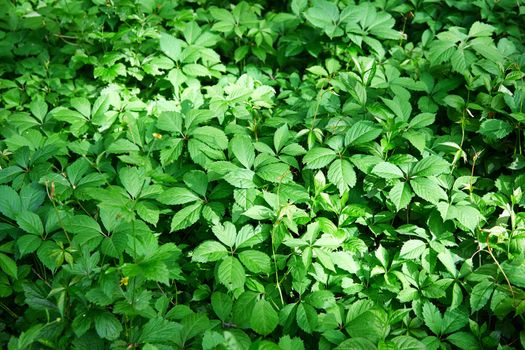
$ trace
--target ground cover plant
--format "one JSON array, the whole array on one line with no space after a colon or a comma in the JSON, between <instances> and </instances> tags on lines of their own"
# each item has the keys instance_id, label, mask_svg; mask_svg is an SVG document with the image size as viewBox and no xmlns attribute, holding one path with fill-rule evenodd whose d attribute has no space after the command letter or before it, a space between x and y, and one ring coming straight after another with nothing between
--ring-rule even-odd
<instances>
[{"instance_id":1,"label":"ground cover plant","mask_svg":"<svg viewBox=\"0 0 525 350\"><path fill-rule=\"evenodd\" d=\"M211 1L197 0L0 0L0 347L8 349L161 349L519 349L524 347L525 279L525 158L523 154L525 115L525 3L520 0L376 0Z\"/></svg>"}]
</instances>

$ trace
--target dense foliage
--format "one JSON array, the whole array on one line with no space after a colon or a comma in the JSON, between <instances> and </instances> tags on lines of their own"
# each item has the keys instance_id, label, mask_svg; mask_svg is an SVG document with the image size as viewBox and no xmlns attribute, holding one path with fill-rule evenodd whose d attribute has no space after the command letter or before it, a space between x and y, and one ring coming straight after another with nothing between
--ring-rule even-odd
<instances>
[{"instance_id":1,"label":"dense foliage","mask_svg":"<svg viewBox=\"0 0 525 350\"><path fill-rule=\"evenodd\" d=\"M525 218L523 132L525 121L525 3L521 0L379 0L375 1L315 0L226 2L198 0L0 0L0 347L10 349L304 349L518 349L525 345Z\"/></svg>"}]
</instances>

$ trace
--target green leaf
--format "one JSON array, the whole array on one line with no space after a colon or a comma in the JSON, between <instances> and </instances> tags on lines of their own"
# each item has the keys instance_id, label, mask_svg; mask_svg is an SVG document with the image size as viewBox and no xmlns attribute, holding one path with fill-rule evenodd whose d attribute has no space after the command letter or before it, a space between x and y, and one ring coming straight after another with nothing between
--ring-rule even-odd
<instances>
[{"instance_id":1,"label":"green leaf","mask_svg":"<svg viewBox=\"0 0 525 350\"><path fill-rule=\"evenodd\" d=\"M391 179L402 178L404 175L400 168L393 164L386 162L381 162L374 166L373 170L372 168L372 173L380 177L387 179Z\"/></svg>"},{"instance_id":2,"label":"green leaf","mask_svg":"<svg viewBox=\"0 0 525 350\"><path fill-rule=\"evenodd\" d=\"M230 222L225 222L224 225L219 224L212 226L212 230L215 235L222 243L231 248L235 245L236 239L237 234L235 226Z\"/></svg>"},{"instance_id":3,"label":"green leaf","mask_svg":"<svg viewBox=\"0 0 525 350\"><path fill-rule=\"evenodd\" d=\"M218 281L227 287L231 291L243 287L246 280L245 271L241 264L237 258L231 256L227 256L227 257L223 259L218 268L217 273Z\"/></svg>"},{"instance_id":4,"label":"green leaf","mask_svg":"<svg viewBox=\"0 0 525 350\"><path fill-rule=\"evenodd\" d=\"M207 175L203 171L197 170L192 170L184 174L183 179L184 182L188 187L199 195L205 197L208 186L208 179Z\"/></svg>"},{"instance_id":5,"label":"green leaf","mask_svg":"<svg viewBox=\"0 0 525 350\"><path fill-rule=\"evenodd\" d=\"M336 185L341 195L347 190L354 187L356 183L356 174L350 162L344 159L337 159L330 165L327 176L329 181L330 181Z\"/></svg>"},{"instance_id":6,"label":"green leaf","mask_svg":"<svg viewBox=\"0 0 525 350\"><path fill-rule=\"evenodd\" d=\"M271 270L271 262L270 258L266 253L256 250L245 250L239 253L239 259L248 270L254 273L262 273L269 274Z\"/></svg>"},{"instance_id":7,"label":"green leaf","mask_svg":"<svg viewBox=\"0 0 525 350\"><path fill-rule=\"evenodd\" d=\"M123 328L119 320L112 314L108 312L101 312L96 314L94 319L95 327L97 334L102 338L110 340L115 340L119 338L121 331L122 333Z\"/></svg>"},{"instance_id":8,"label":"green leaf","mask_svg":"<svg viewBox=\"0 0 525 350\"><path fill-rule=\"evenodd\" d=\"M16 217L17 224L25 231L34 235L39 235L39 236L43 235L44 231L43 225L41 220L39 216L33 212L27 211L21 211Z\"/></svg>"},{"instance_id":9,"label":"green leaf","mask_svg":"<svg viewBox=\"0 0 525 350\"><path fill-rule=\"evenodd\" d=\"M231 148L234 155L241 164L247 169L251 169L254 163L255 159L255 150L253 144L253 142L250 137L243 135L236 135L231 141Z\"/></svg>"},{"instance_id":10,"label":"green leaf","mask_svg":"<svg viewBox=\"0 0 525 350\"><path fill-rule=\"evenodd\" d=\"M8 275L14 278L15 279L17 279L18 271L17 266L15 261L6 255L2 253L0 253L0 269L6 273Z\"/></svg>"},{"instance_id":11,"label":"green leaf","mask_svg":"<svg viewBox=\"0 0 525 350\"><path fill-rule=\"evenodd\" d=\"M129 193L132 198L137 198L142 190L145 182L145 175L138 169L134 167L129 168L122 168L119 172L119 178L127 192Z\"/></svg>"},{"instance_id":12,"label":"green leaf","mask_svg":"<svg viewBox=\"0 0 525 350\"><path fill-rule=\"evenodd\" d=\"M415 240L409 240L404 243L401 249L400 254L400 258L405 259L417 259L422 255L426 248L426 244L422 241L413 239Z\"/></svg>"},{"instance_id":13,"label":"green leaf","mask_svg":"<svg viewBox=\"0 0 525 350\"><path fill-rule=\"evenodd\" d=\"M346 134L345 139L345 146L354 146L363 144L372 141L378 137L382 133L382 129L377 126L373 123L369 121L358 121L350 127Z\"/></svg>"},{"instance_id":14,"label":"green leaf","mask_svg":"<svg viewBox=\"0 0 525 350\"><path fill-rule=\"evenodd\" d=\"M214 292L211 296L211 305L213 310L216 314L222 321L226 321L229 317L232 311L233 305L232 298L226 294L221 292Z\"/></svg>"},{"instance_id":15,"label":"green leaf","mask_svg":"<svg viewBox=\"0 0 525 350\"><path fill-rule=\"evenodd\" d=\"M289 129L287 124L284 124L284 125L277 129L274 134L273 139L275 151L276 150L278 154L285 145L290 137Z\"/></svg>"},{"instance_id":16,"label":"green leaf","mask_svg":"<svg viewBox=\"0 0 525 350\"><path fill-rule=\"evenodd\" d=\"M442 329L442 319L441 314L437 307L430 302L426 302L423 306L422 311L423 319L427 327L437 336L441 335Z\"/></svg>"},{"instance_id":17,"label":"green leaf","mask_svg":"<svg viewBox=\"0 0 525 350\"><path fill-rule=\"evenodd\" d=\"M163 191L157 198L158 201L164 204L169 205L180 205L189 203L197 201L200 199L195 193L188 189L183 187L174 187Z\"/></svg>"},{"instance_id":18,"label":"green leaf","mask_svg":"<svg viewBox=\"0 0 525 350\"><path fill-rule=\"evenodd\" d=\"M259 334L264 335L268 335L276 328L278 324L279 318L277 313L269 302L264 299L261 299L256 302L254 307L251 313L250 323L253 330Z\"/></svg>"},{"instance_id":19,"label":"green leaf","mask_svg":"<svg viewBox=\"0 0 525 350\"><path fill-rule=\"evenodd\" d=\"M397 211L406 208L410 202L413 196L413 192L407 182L399 182L393 186L389 193L389 198L396 207Z\"/></svg>"},{"instance_id":20,"label":"green leaf","mask_svg":"<svg viewBox=\"0 0 525 350\"><path fill-rule=\"evenodd\" d=\"M296 314L296 318L298 326L308 334L312 334L316 330L318 323L318 318L316 310L310 305L306 303L302 302L298 304Z\"/></svg>"},{"instance_id":21,"label":"green leaf","mask_svg":"<svg viewBox=\"0 0 525 350\"><path fill-rule=\"evenodd\" d=\"M32 234L28 234L30 235L26 235L20 236L17 240L17 245L21 256L31 253L37 250L41 244L43 239L39 236L34 235Z\"/></svg>"},{"instance_id":22,"label":"green leaf","mask_svg":"<svg viewBox=\"0 0 525 350\"><path fill-rule=\"evenodd\" d=\"M251 218L256 220L260 220L271 219L274 215L272 210L266 207L259 205L254 205L244 212L243 215Z\"/></svg>"},{"instance_id":23,"label":"green leaf","mask_svg":"<svg viewBox=\"0 0 525 350\"><path fill-rule=\"evenodd\" d=\"M464 332L458 332L451 335L446 338L448 341L454 345L459 349L464 350L473 350L482 349L476 338L472 333Z\"/></svg>"},{"instance_id":24,"label":"green leaf","mask_svg":"<svg viewBox=\"0 0 525 350\"><path fill-rule=\"evenodd\" d=\"M160 47L161 51L174 61L180 61L182 58L181 54L182 50L181 40L176 38L169 34L165 33L160 33Z\"/></svg>"},{"instance_id":25,"label":"green leaf","mask_svg":"<svg viewBox=\"0 0 525 350\"><path fill-rule=\"evenodd\" d=\"M335 296L332 291L328 290L320 290L313 292L306 297L305 301L316 308L323 309L327 309L332 306L336 304Z\"/></svg>"},{"instance_id":26,"label":"green leaf","mask_svg":"<svg viewBox=\"0 0 525 350\"><path fill-rule=\"evenodd\" d=\"M192 258L193 261L202 262L209 262L216 261L220 260L228 254L227 249L221 244L215 241L208 240L202 243L193 251Z\"/></svg>"},{"instance_id":27,"label":"green leaf","mask_svg":"<svg viewBox=\"0 0 525 350\"><path fill-rule=\"evenodd\" d=\"M470 300L471 312L473 313L479 310L485 306L489 300L495 287L493 282L489 280L486 280L476 284L472 290L470 296Z\"/></svg>"},{"instance_id":28,"label":"green leaf","mask_svg":"<svg viewBox=\"0 0 525 350\"><path fill-rule=\"evenodd\" d=\"M140 343L164 343L176 338L176 336L180 333L182 326L179 324L165 320L159 317L149 319L147 323L142 326L140 338L139 339Z\"/></svg>"},{"instance_id":29,"label":"green leaf","mask_svg":"<svg viewBox=\"0 0 525 350\"><path fill-rule=\"evenodd\" d=\"M336 158L336 152L330 149L318 147L315 147L308 151L303 158L303 163L306 169L318 169L323 167L327 165L331 162Z\"/></svg>"},{"instance_id":30,"label":"green leaf","mask_svg":"<svg viewBox=\"0 0 525 350\"><path fill-rule=\"evenodd\" d=\"M4 214L7 218L15 219L16 215L22 210L21 205L21 201L19 196L17 192L8 186L0 186L0 213Z\"/></svg>"},{"instance_id":31,"label":"green leaf","mask_svg":"<svg viewBox=\"0 0 525 350\"><path fill-rule=\"evenodd\" d=\"M437 204L441 200L447 201L448 198L447 195L441 187L434 181L429 178L418 177L410 180L410 184L415 194L421 198L433 204Z\"/></svg>"},{"instance_id":32,"label":"green leaf","mask_svg":"<svg viewBox=\"0 0 525 350\"><path fill-rule=\"evenodd\" d=\"M202 202L197 202L178 211L173 217L171 223L171 227L170 231L172 232L176 231L181 230L190 226L197 222L200 217L200 215L202 208Z\"/></svg>"},{"instance_id":33,"label":"green leaf","mask_svg":"<svg viewBox=\"0 0 525 350\"><path fill-rule=\"evenodd\" d=\"M224 180L225 180L230 184L235 187L240 188L253 188L257 187L253 181L255 174L252 170L237 168L239 169L234 169L230 171L224 176Z\"/></svg>"},{"instance_id":34,"label":"green leaf","mask_svg":"<svg viewBox=\"0 0 525 350\"><path fill-rule=\"evenodd\" d=\"M421 160L414 165L411 170L410 175L413 176L437 176L444 173L448 172L449 167L449 163L442 158L441 157L432 155L433 156L426 157Z\"/></svg>"},{"instance_id":35,"label":"green leaf","mask_svg":"<svg viewBox=\"0 0 525 350\"><path fill-rule=\"evenodd\" d=\"M397 349L410 350L426 350L427 348L425 344L414 337L402 335L396 337L392 339L392 342L396 345Z\"/></svg>"},{"instance_id":36,"label":"green leaf","mask_svg":"<svg viewBox=\"0 0 525 350\"><path fill-rule=\"evenodd\" d=\"M514 129L510 124L505 121L497 119L489 119L491 120L486 120L481 124L478 132L484 136L491 139L501 139L509 135Z\"/></svg>"},{"instance_id":37,"label":"green leaf","mask_svg":"<svg viewBox=\"0 0 525 350\"><path fill-rule=\"evenodd\" d=\"M223 131L214 127L208 126L203 126L195 129L192 133L192 137L200 141L213 149L219 150L223 150L227 149L228 145L228 139Z\"/></svg>"},{"instance_id":38,"label":"green leaf","mask_svg":"<svg viewBox=\"0 0 525 350\"><path fill-rule=\"evenodd\" d=\"M377 348L375 344L369 340L363 337L354 337L352 338L344 341L335 348L335 350L377 350Z\"/></svg>"}]
</instances>

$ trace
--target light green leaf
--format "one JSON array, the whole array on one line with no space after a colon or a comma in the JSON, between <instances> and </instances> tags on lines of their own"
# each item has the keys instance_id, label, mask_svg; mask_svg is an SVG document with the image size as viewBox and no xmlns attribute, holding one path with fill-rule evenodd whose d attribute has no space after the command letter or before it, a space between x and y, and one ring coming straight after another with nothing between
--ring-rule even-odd
<instances>
[{"instance_id":1,"label":"light green leaf","mask_svg":"<svg viewBox=\"0 0 525 350\"><path fill-rule=\"evenodd\" d=\"M272 218L274 215L272 210L266 207L259 205L254 205L244 212L243 215L251 218L257 220L263 220Z\"/></svg>"},{"instance_id":2,"label":"light green leaf","mask_svg":"<svg viewBox=\"0 0 525 350\"><path fill-rule=\"evenodd\" d=\"M203 126L195 129L192 133L192 137L200 141L213 149L219 150L223 150L227 149L228 145L228 140L224 132L217 128L209 126Z\"/></svg>"},{"instance_id":3,"label":"light green leaf","mask_svg":"<svg viewBox=\"0 0 525 350\"><path fill-rule=\"evenodd\" d=\"M477 350L482 348L476 338L472 333L468 332L458 332L451 335L446 338L449 342L456 346L458 349L465 350Z\"/></svg>"},{"instance_id":4,"label":"light green leaf","mask_svg":"<svg viewBox=\"0 0 525 350\"><path fill-rule=\"evenodd\" d=\"M134 166L129 168L124 168L120 169L119 174L119 178L127 192L129 193L132 198L137 198L141 191L144 185L145 177L144 173Z\"/></svg>"},{"instance_id":5,"label":"light green leaf","mask_svg":"<svg viewBox=\"0 0 525 350\"><path fill-rule=\"evenodd\" d=\"M219 224L212 226L212 230L215 235L222 243L231 248L235 245L236 239L237 234L235 226L230 222L224 222L224 224Z\"/></svg>"},{"instance_id":6,"label":"light green leaf","mask_svg":"<svg viewBox=\"0 0 525 350\"><path fill-rule=\"evenodd\" d=\"M181 54L182 50L182 40L176 38L169 34L165 33L160 33L160 47L161 51L174 61L180 61L182 58Z\"/></svg>"}]
</instances>

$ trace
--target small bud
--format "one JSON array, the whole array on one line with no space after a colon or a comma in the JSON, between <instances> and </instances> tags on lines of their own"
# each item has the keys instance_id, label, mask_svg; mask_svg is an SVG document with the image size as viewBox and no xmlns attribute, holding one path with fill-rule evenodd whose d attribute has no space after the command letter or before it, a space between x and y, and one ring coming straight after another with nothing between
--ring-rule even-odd
<instances>
[{"instance_id":1,"label":"small bud","mask_svg":"<svg viewBox=\"0 0 525 350\"><path fill-rule=\"evenodd\" d=\"M152 136L156 139L162 139L163 135L162 137L162 134L158 133L153 133Z\"/></svg>"}]
</instances>

